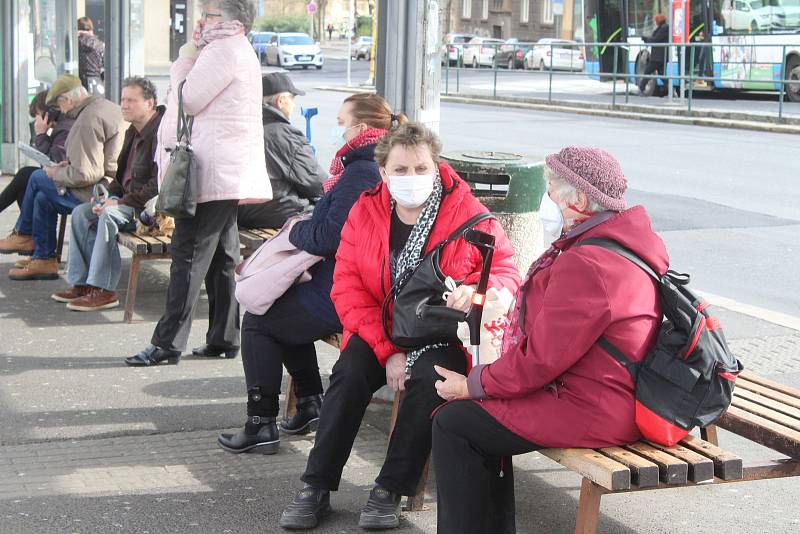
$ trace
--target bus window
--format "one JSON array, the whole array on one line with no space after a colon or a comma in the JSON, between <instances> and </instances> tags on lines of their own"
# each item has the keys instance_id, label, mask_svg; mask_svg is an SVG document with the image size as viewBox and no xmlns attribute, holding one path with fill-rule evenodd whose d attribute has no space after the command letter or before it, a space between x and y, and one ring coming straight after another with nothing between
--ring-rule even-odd
<instances>
[{"instance_id":1,"label":"bus window","mask_svg":"<svg viewBox=\"0 0 800 534\"><path fill-rule=\"evenodd\" d=\"M627 25L628 37L634 37L651 36L654 30L654 23L653 19L656 14L661 13L667 14L668 4L659 0L629 0L627 3Z\"/></svg>"},{"instance_id":2,"label":"bus window","mask_svg":"<svg viewBox=\"0 0 800 534\"><path fill-rule=\"evenodd\" d=\"M715 13L721 14L722 34L763 34L787 32L793 33L800 29L800 0L715 0Z\"/></svg>"},{"instance_id":3,"label":"bus window","mask_svg":"<svg viewBox=\"0 0 800 534\"><path fill-rule=\"evenodd\" d=\"M789 32L794 33L800 30L800 0L772 0L772 2L774 12L779 10L783 12L784 16L783 25L783 30Z\"/></svg>"}]
</instances>

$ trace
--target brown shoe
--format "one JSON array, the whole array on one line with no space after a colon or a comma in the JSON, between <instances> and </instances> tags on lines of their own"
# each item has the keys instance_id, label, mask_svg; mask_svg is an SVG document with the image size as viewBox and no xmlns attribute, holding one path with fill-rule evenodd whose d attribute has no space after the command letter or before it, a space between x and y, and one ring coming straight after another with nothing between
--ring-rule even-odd
<instances>
[{"instance_id":1,"label":"brown shoe","mask_svg":"<svg viewBox=\"0 0 800 534\"><path fill-rule=\"evenodd\" d=\"M82 285L76 285L65 291L55 293L51 295L51 298L56 301L64 303L69 303L86 295L90 292L92 286Z\"/></svg>"},{"instance_id":2,"label":"brown shoe","mask_svg":"<svg viewBox=\"0 0 800 534\"><path fill-rule=\"evenodd\" d=\"M35 247L33 239L31 235L21 234L16 230L13 230L11 234L4 239L0 240L0 254L8 254L17 253L25 255L31 255L33 252Z\"/></svg>"},{"instance_id":3,"label":"brown shoe","mask_svg":"<svg viewBox=\"0 0 800 534\"><path fill-rule=\"evenodd\" d=\"M14 267L19 269L23 269L29 265L32 259L33 258L29 256L25 256L23 257L18 259L15 263Z\"/></svg>"},{"instance_id":4,"label":"brown shoe","mask_svg":"<svg viewBox=\"0 0 800 534\"><path fill-rule=\"evenodd\" d=\"M73 301L67 304L67 308L74 311L95 311L117 307L119 303L115 292L109 291L103 289L90 286L88 294Z\"/></svg>"},{"instance_id":5,"label":"brown shoe","mask_svg":"<svg viewBox=\"0 0 800 534\"><path fill-rule=\"evenodd\" d=\"M16 268L12 268L9 272L9 277L13 280L48 280L59 279L57 258L49 258L47 259L32 259L30 263L25 267L20 269Z\"/></svg>"}]
</instances>

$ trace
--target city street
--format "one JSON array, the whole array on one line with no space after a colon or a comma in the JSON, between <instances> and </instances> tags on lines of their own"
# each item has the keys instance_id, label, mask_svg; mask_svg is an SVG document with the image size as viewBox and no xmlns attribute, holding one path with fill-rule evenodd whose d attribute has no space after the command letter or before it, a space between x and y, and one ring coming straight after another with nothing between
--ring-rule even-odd
<instances>
[{"instance_id":1,"label":"city street","mask_svg":"<svg viewBox=\"0 0 800 534\"><path fill-rule=\"evenodd\" d=\"M239 427L245 420L245 389L241 361L185 358L176 366L129 368L121 360L144 348L163 309L170 261L144 261L133 324L122 323L122 308L95 313L72 313L48 296L66 287L66 281L12 282L5 275L17 256L0 256L0 524L0 533L277 533L280 513L297 489L314 436L282 436L281 451L274 456L227 454L216 446L218 432ZM440 129L445 151L487 150L523 153L538 159L569 144L601 146L619 158L629 182L628 203L645 205L670 251L673 269L692 273L692 287L709 295L733 350L749 370L800 388L800 243L800 192L796 184L800 169L797 136L523 110L491 106L442 103ZM620 534L751 532L778 534L800 530L796 479L787 479L604 496L598 532ZM572 532L581 478L535 452L514 459L518 533L523 534ZM331 498L335 512L319 533L358 532L357 519L386 451L389 406L371 405L337 493ZM299 98L294 124L305 127L298 107L318 107L311 130L319 159L326 167L337 149L331 137L338 108L347 93L317 89L345 85L345 60L328 58L324 69L291 71L289 76L309 94ZM434 533L436 529L435 477L431 474L425 511L404 514L399 533ZM721 430L720 443L751 460L777 457L775 453ZM207 325L207 295L202 294L188 347L203 344ZM320 366L325 382L339 353L318 343ZM18 213L15 206L0 214L0 232L11 230ZM367 78L368 62L353 62L353 86ZM125 254L119 295L122 301L130 260ZM735 101L741 107L774 102ZM166 79L156 80L163 99Z\"/></svg>"}]
</instances>

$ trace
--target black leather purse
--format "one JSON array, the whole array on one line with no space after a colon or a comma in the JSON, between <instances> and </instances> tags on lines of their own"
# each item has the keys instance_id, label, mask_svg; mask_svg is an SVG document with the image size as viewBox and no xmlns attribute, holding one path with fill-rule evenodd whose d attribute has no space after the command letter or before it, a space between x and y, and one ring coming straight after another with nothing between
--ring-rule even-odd
<instances>
[{"instance_id":1,"label":"black leather purse","mask_svg":"<svg viewBox=\"0 0 800 534\"><path fill-rule=\"evenodd\" d=\"M176 146L171 151L168 165L166 169L160 186L156 208L157 212L164 213L176 219L194 217L197 205L196 183L197 175L197 163L191 143L191 136L194 117L186 115L183 110L183 102L182 91L185 81L178 86L178 103L177 136Z\"/></svg>"},{"instance_id":2,"label":"black leather purse","mask_svg":"<svg viewBox=\"0 0 800 534\"><path fill-rule=\"evenodd\" d=\"M440 256L445 245L462 237L476 225L485 220L495 218L491 213L485 212L471 218L454 231L448 238L438 244L426 255L415 269L407 269L399 275L384 299L382 306L382 325L385 336L396 346L405 350L415 350L431 344L445 342L460 343L457 333L458 322L464 320L465 312L445 307L446 303L442 296L448 289L444 282L446 277L442 272L440 266ZM456 281L459 286L464 281ZM391 322L391 333L388 327Z\"/></svg>"}]
</instances>

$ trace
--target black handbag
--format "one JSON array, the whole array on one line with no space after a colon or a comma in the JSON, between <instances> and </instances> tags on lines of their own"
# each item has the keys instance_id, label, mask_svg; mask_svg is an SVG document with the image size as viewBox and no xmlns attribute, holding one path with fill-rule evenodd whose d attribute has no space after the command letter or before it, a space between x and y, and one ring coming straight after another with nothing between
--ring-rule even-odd
<instances>
[{"instance_id":1,"label":"black handbag","mask_svg":"<svg viewBox=\"0 0 800 534\"><path fill-rule=\"evenodd\" d=\"M182 91L185 80L178 86L178 106L177 139L175 148L171 150L169 162L160 186L156 207L156 211L166 214L176 219L194 217L197 205L196 184L197 163L192 149L191 136L194 117L185 115L183 109Z\"/></svg>"},{"instance_id":2,"label":"black handbag","mask_svg":"<svg viewBox=\"0 0 800 534\"><path fill-rule=\"evenodd\" d=\"M446 301L441 297L448 289L444 282L446 277L442 272L440 266L440 254L445 245L463 236L478 223L495 217L490 213L485 212L472 217L458 228L446 239L438 244L426 255L415 269L410 268L401 273L384 299L382 306L382 325L385 336L396 346L405 350L415 350L431 344L445 342L460 343L457 333L458 320L464 320L465 312L445 307ZM436 308L436 313L427 313ZM464 281L456 281L459 286ZM391 321L391 332L388 330Z\"/></svg>"}]
</instances>

